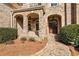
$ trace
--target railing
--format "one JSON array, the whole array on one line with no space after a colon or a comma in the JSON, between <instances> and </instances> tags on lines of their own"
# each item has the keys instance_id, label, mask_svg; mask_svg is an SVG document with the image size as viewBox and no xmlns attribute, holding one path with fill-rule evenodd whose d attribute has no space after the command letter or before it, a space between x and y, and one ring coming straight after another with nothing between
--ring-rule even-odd
<instances>
[{"instance_id":1,"label":"railing","mask_svg":"<svg viewBox=\"0 0 79 59\"><path fill-rule=\"evenodd\" d=\"M57 6L59 4L57 3L51 3L51 6Z\"/></svg>"},{"instance_id":2,"label":"railing","mask_svg":"<svg viewBox=\"0 0 79 59\"><path fill-rule=\"evenodd\" d=\"M40 3L33 3L29 5L31 6L29 7L38 7L43 5Z\"/></svg>"}]
</instances>

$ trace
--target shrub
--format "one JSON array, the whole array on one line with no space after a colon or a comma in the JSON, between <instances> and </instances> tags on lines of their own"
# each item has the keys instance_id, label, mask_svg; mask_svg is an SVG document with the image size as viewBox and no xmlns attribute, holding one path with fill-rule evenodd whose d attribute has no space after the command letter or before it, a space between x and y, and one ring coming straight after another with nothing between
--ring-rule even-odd
<instances>
[{"instance_id":1,"label":"shrub","mask_svg":"<svg viewBox=\"0 0 79 59\"><path fill-rule=\"evenodd\" d=\"M36 41L34 37L30 37L29 40L30 41L36 42L34 41Z\"/></svg>"},{"instance_id":2,"label":"shrub","mask_svg":"<svg viewBox=\"0 0 79 59\"><path fill-rule=\"evenodd\" d=\"M44 37L44 40L48 40L48 38L46 37Z\"/></svg>"},{"instance_id":3,"label":"shrub","mask_svg":"<svg viewBox=\"0 0 79 59\"><path fill-rule=\"evenodd\" d=\"M65 26L60 29L59 36L60 40L66 44L71 44L75 46L79 46L79 25L77 24L73 24L71 25Z\"/></svg>"},{"instance_id":4,"label":"shrub","mask_svg":"<svg viewBox=\"0 0 79 59\"><path fill-rule=\"evenodd\" d=\"M8 44L14 44L14 41L12 40L7 41L5 42L6 46Z\"/></svg>"},{"instance_id":5,"label":"shrub","mask_svg":"<svg viewBox=\"0 0 79 59\"><path fill-rule=\"evenodd\" d=\"M22 42L23 43L28 39L25 37L21 37L20 39Z\"/></svg>"},{"instance_id":6,"label":"shrub","mask_svg":"<svg viewBox=\"0 0 79 59\"><path fill-rule=\"evenodd\" d=\"M17 30L13 28L0 28L0 43L3 43L7 41L15 39L17 36Z\"/></svg>"}]
</instances>

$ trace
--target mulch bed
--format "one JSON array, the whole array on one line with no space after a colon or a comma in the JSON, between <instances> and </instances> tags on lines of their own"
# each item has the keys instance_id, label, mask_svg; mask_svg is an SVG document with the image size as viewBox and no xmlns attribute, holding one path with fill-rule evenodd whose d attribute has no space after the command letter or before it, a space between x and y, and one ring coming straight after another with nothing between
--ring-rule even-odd
<instances>
[{"instance_id":1,"label":"mulch bed","mask_svg":"<svg viewBox=\"0 0 79 59\"><path fill-rule=\"evenodd\" d=\"M17 40L19 39L15 40L13 44L0 44L0 56L26 56L31 55L39 51L45 47L47 42L47 40L43 40L42 42L36 41L35 42L29 41L25 41L25 43L23 43L19 40Z\"/></svg>"},{"instance_id":2,"label":"mulch bed","mask_svg":"<svg viewBox=\"0 0 79 59\"><path fill-rule=\"evenodd\" d=\"M68 46L71 52L72 56L79 56L79 49L76 48L72 46Z\"/></svg>"}]
</instances>

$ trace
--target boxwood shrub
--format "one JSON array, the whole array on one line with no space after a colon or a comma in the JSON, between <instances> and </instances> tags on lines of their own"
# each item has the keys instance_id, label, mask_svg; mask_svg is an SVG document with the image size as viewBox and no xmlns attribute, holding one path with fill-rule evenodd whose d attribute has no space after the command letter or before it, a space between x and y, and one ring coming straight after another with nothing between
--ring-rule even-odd
<instances>
[{"instance_id":1,"label":"boxwood shrub","mask_svg":"<svg viewBox=\"0 0 79 59\"><path fill-rule=\"evenodd\" d=\"M13 28L0 28L0 43L3 43L7 41L12 40L16 38L17 38L17 30Z\"/></svg>"},{"instance_id":2,"label":"boxwood shrub","mask_svg":"<svg viewBox=\"0 0 79 59\"><path fill-rule=\"evenodd\" d=\"M68 25L61 28L59 34L59 36L60 40L66 44L70 44L75 46L79 46L79 25L77 24L71 24L73 25Z\"/></svg>"}]
</instances>

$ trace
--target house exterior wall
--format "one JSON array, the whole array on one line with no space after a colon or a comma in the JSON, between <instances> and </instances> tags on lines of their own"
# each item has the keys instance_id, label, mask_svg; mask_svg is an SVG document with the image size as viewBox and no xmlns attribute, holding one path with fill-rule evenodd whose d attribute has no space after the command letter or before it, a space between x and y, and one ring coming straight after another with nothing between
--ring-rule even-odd
<instances>
[{"instance_id":1,"label":"house exterior wall","mask_svg":"<svg viewBox=\"0 0 79 59\"><path fill-rule=\"evenodd\" d=\"M76 5L76 11L77 9L76 13L77 17L76 15L77 19L76 23L79 24L79 4Z\"/></svg>"},{"instance_id":2,"label":"house exterior wall","mask_svg":"<svg viewBox=\"0 0 79 59\"><path fill-rule=\"evenodd\" d=\"M72 24L71 23L71 4L67 3L69 4L66 4L66 23L67 21L66 25Z\"/></svg>"},{"instance_id":3,"label":"house exterior wall","mask_svg":"<svg viewBox=\"0 0 79 59\"><path fill-rule=\"evenodd\" d=\"M11 27L11 16L12 14L10 8L9 8L3 4L0 4L0 27Z\"/></svg>"},{"instance_id":4,"label":"house exterior wall","mask_svg":"<svg viewBox=\"0 0 79 59\"><path fill-rule=\"evenodd\" d=\"M51 15L60 15L61 17L61 27L63 27L63 26L71 24L71 4L66 4L66 10L65 8L65 4L63 3L59 4L56 6L51 6L51 4L50 3L46 4L48 3L44 4L41 4L44 6L44 10L34 10L30 11L18 12L14 13L10 11L12 10L3 4L0 4L0 27L9 27L16 28L16 24L17 24L16 21L16 20L15 16L18 15L22 15L23 17L23 29L21 29L21 30L18 35L20 36L23 35L27 35L28 31L28 19L27 15L31 13L35 13L39 15L39 37L47 37L49 34L48 17ZM79 23L79 4L76 4L76 16L77 14L76 19L78 25ZM23 4L25 5L21 8L24 9L22 8L26 8L26 9L30 8L29 5L29 4ZM26 5L27 5L29 7L27 8ZM19 29L20 31L20 28L18 28L16 29Z\"/></svg>"}]
</instances>

